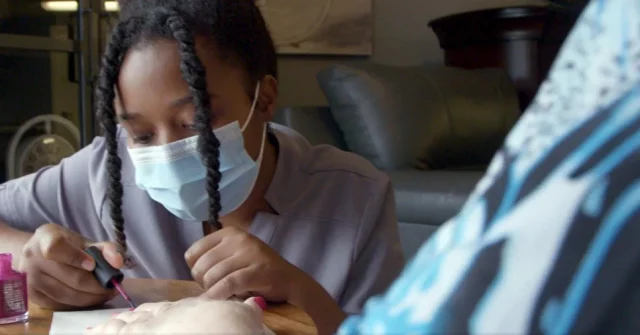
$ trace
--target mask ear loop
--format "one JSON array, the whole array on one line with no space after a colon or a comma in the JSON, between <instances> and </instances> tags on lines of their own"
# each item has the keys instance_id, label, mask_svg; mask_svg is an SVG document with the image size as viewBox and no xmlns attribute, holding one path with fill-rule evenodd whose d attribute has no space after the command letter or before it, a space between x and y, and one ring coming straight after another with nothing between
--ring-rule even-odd
<instances>
[{"instance_id":1,"label":"mask ear loop","mask_svg":"<svg viewBox=\"0 0 640 335\"><path fill-rule=\"evenodd\" d=\"M259 80L257 83L251 108L249 113L247 119L241 129L241 132L244 132L252 118L259 97L260 83ZM260 166L262 161L263 155L266 139L267 124L265 123L263 127L263 131L260 151L258 156L256 160L257 165Z\"/></svg>"},{"instance_id":2,"label":"mask ear loop","mask_svg":"<svg viewBox=\"0 0 640 335\"><path fill-rule=\"evenodd\" d=\"M242 132L244 132L252 118L259 96L260 83L258 80L254 94L254 96L250 111L246 120L244 124L241 129Z\"/></svg>"}]
</instances>

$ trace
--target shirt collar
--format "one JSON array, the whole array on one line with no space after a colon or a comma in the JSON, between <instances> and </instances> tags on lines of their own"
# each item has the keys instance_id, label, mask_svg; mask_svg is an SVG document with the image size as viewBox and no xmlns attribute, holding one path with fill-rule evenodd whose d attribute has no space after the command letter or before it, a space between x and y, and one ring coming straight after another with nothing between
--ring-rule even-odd
<instances>
[{"instance_id":1,"label":"shirt collar","mask_svg":"<svg viewBox=\"0 0 640 335\"><path fill-rule=\"evenodd\" d=\"M297 177L298 168L301 159L300 155L295 149L292 138L282 131L282 126L271 123L269 126L269 132L277 142L278 147L277 154L277 161L274 175L265 195L265 198L269 204L276 212L280 214L286 211L288 200L294 198L296 193L298 193L301 186Z\"/></svg>"}]
</instances>

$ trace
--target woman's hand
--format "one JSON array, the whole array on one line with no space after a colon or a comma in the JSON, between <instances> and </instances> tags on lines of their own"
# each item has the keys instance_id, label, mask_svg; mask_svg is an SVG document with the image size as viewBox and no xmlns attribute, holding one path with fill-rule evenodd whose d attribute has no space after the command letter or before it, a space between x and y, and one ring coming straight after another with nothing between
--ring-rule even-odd
<instances>
[{"instance_id":1,"label":"woman's hand","mask_svg":"<svg viewBox=\"0 0 640 335\"><path fill-rule=\"evenodd\" d=\"M259 295L270 301L286 301L308 313L316 324L319 334L333 334L346 316L338 305L325 289L310 276L285 260L275 251L257 238L246 232L236 228L228 227L212 233L194 244L186 253L185 257L192 270L192 276L206 289L205 296L217 299L226 299L232 296L246 297L250 295Z\"/></svg>"},{"instance_id":2,"label":"woman's hand","mask_svg":"<svg viewBox=\"0 0 640 335\"><path fill-rule=\"evenodd\" d=\"M245 297L252 295L259 295L271 301L288 301L291 295L291 290L295 283L306 275L302 271L282 258L279 254L257 238L246 232L237 228L228 227L210 234L194 244L185 254L185 258L191 270L193 278L206 289L205 296L216 299L226 299L232 296Z\"/></svg>"},{"instance_id":3,"label":"woman's hand","mask_svg":"<svg viewBox=\"0 0 640 335\"><path fill-rule=\"evenodd\" d=\"M146 335L171 334L258 334L262 335L272 333L264 327L262 315L263 302L259 302L256 298L250 298L243 303L239 301L228 301L212 300L200 297L184 299L176 302L167 302L144 304L132 311L120 314L108 321L87 330L85 334L90 335L94 334L99 335L119 335L142 334Z\"/></svg>"},{"instance_id":4,"label":"woman's hand","mask_svg":"<svg viewBox=\"0 0 640 335\"><path fill-rule=\"evenodd\" d=\"M57 310L64 310L101 304L115 297L117 292L104 289L93 276L92 272L95 267L95 261L84 250L90 243L80 235L56 224L47 224L38 228L23 248L20 260L19 271L27 273L28 291L30 300L42 307ZM115 244L109 243L94 244L101 249L105 258L113 267L120 268L123 264L123 258L116 250Z\"/></svg>"}]
</instances>

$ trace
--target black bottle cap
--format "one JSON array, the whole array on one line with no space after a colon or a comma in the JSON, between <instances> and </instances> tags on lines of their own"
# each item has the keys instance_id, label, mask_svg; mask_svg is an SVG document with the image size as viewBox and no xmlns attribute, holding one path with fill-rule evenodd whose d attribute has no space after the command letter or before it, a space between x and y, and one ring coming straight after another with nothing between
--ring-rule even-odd
<instances>
[{"instance_id":1,"label":"black bottle cap","mask_svg":"<svg viewBox=\"0 0 640 335\"><path fill-rule=\"evenodd\" d=\"M119 270L111 266L104 258L102 252L99 248L93 246L84 250L96 261L96 266L93 272L94 275L102 286L107 289L113 289L114 287L112 281L115 279L116 282L120 283L123 281L124 277L123 273Z\"/></svg>"}]
</instances>

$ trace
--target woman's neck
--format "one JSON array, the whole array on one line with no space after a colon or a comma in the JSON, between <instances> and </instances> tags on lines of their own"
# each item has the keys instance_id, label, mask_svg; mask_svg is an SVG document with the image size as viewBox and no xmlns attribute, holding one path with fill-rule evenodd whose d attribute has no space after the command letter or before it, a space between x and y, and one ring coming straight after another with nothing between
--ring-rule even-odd
<instances>
[{"instance_id":1,"label":"woman's neck","mask_svg":"<svg viewBox=\"0 0 640 335\"><path fill-rule=\"evenodd\" d=\"M278 145L277 141L273 135L266 133L267 138L265 144L262 161L257 179L252 191L246 201L235 211L219 219L223 227L230 226L235 226L239 228L246 229L250 226L257 212L277 213L267 201L265 197L273 179L277 167Z\"/></svg>"}]
</instances>

